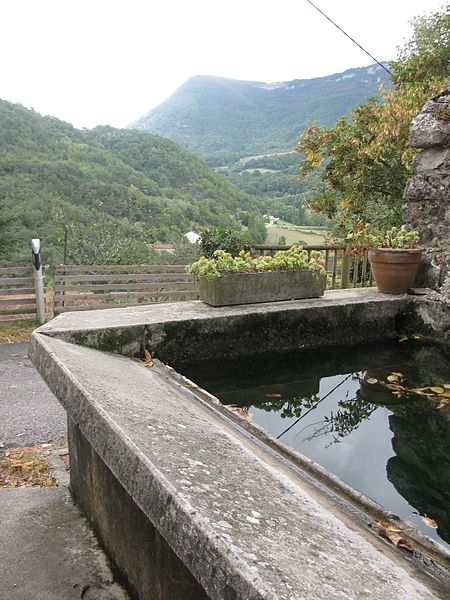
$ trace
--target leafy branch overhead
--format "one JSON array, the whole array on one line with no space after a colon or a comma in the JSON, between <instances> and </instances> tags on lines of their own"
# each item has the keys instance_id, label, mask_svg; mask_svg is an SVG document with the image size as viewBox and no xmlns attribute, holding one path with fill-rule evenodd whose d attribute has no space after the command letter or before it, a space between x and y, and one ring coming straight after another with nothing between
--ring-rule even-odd
<instances>
[{"instance_id":1,"label":"leafy branch overhead","mask_svg":"<svg viewBox=\"0 0 450 600\"><path fill-rule=\"evenodd\" d=\"M393 88L388 90L382 87L380 91L381 99L372 98L352 111L349 119L342 117L334 127L324 128L312 123L301 136L297 150L305 155L300 165L300 173L303 178L314 170L321 169L321 187L309 204L314 210L338 221L343 231L349 231L351 221L362 220L379 227L400 225L404 190L414 152L408 145L409 124L427 100L447 87L450 70L450 47L449 43L450 17L443 11L414 19L412 39L399 50L397 61L391 63Z\"/></svg>"}]
</instances>

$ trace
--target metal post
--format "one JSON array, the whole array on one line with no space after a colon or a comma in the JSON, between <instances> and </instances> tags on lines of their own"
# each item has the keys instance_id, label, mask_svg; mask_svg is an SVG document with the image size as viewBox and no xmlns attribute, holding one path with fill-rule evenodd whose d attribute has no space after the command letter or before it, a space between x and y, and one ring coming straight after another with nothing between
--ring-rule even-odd
<instances>
[{"instance_id":1,"label":"metal post","mask_svg":"<svg viewBox=\"0 0 450 600\"><path fill-rule=\"evenodd\" d=\"M33 258L34 272L34 279L36 299L36 308L38 321L40 325L44 324L46 320L45 308L44 289L41 258L40 253L40 239L32 239L31 241Z\"/></svg>"}]
</instances>

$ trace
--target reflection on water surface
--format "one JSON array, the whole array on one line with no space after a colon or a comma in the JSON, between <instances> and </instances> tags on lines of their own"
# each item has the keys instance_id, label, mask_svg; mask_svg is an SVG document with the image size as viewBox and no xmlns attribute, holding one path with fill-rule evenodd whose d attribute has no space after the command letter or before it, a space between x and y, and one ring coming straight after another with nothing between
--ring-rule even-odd
<instances>
[{"instance_id":1,"label":"reflection on water surface","mask_svg":"<svg viewBox=\"0 0 450 600\"><path fill-rule=\"evenodd\" d=\"M448 352L418 341L347 349L337 348L312 352L269 356L178 367L182 373L272 434L326 468L354 487L441 543L450 549L450 408L448 398L450 379L450 368ZM411 389L419 389L419 393L410 393ZM439 394L426 387L432 386Z\"/></svg>"}]
</instances>

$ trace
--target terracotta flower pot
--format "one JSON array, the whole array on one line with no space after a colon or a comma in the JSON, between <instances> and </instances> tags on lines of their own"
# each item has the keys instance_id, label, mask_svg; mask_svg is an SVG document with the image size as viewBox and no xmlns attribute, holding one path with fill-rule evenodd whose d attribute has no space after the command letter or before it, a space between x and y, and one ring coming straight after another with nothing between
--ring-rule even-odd
<instances>
[{"instance_id":1,"label":"terracotta flower pot","mask_svg":"<svg viewBox=\"0 0 450 600\"><path fill-rule=\"evenodd\" d=\"M373 274L377 287L380 292L390 294L401 294L406 292L408 288L412 286L419 267L422 251L422 249L415 249L403 250L387 248L369 250L368 255Z\"/></svg>"}]
</instances>

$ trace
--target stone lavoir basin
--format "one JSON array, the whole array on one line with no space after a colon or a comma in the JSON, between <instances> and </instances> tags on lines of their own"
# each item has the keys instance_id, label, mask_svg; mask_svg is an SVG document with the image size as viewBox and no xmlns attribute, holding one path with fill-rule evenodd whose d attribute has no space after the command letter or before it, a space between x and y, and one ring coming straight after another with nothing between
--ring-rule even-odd
<instances>
[{"instance_id":1,"label":"stone lavoir basin","mask_svg":"<svg viewBox=\"0 0 450 600\"><path fill-rule=\"evenodd\" d=\"M29 355L67 412L71 467L71 489L132 596L141 599L232 599L381 598L388 599L448 598L448 549L392 514L392 509L365 496L293 447L239 413L236 407L226 407L213 395L208 360L228 366L277 362L276 355L298 351L331 353L335 361L345 363L342 347L396 340L400 332L419 325L420 302L407 296L386 296L372 289L328 291L323 298L242 306L212 308L198 301L79 313L66 313L34 332ZM193 374L203 373L207 391L180 373ZM144 359L144 348L155 355L153 362Z\"/></svg>"},{"instance_id":2,"label":"stone lavoir basin","mask_svg":"<svg viewBox=\"0 0 450 600\"><path fill-rule=\"evenodd\" d=\"M412 337L372 343L349 348L300 351L256 358L240 359L177 366L177 370L218 398L222 403L259 426L294 450L303 454L440 543L450 550L450 404L446 390L450 393L450 349ZM403 390L398 397L389 386ZM420 394L425 389L429 396Z\"/></svg>"}]
</instances>

